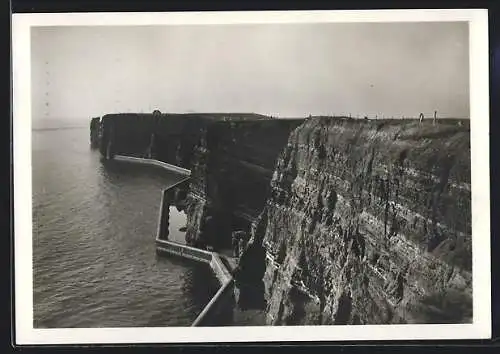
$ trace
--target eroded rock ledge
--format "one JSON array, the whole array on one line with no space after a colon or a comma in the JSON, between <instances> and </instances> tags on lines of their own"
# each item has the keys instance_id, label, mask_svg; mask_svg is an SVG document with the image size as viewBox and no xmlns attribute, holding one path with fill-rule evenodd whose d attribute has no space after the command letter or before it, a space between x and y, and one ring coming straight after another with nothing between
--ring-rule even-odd
<instances>
[{"instance_id":1,"label":"eroded rock ledge","mask_svg":"<svg viewBox=\"0 0 500 354\"><path fill-rule=\"evenodd\" d=\"M271 194L256 226L249 247L264 248L267 252L264 280L268 302L268 320L270 324L353 324L470 322L472 318L471 247L470 142L468 127L449 122L436 125L397 121L359 121L320 118L309 120L292 133L286 147L280 156L271 184Z\"/></svg>"},{"instance_id":2,"label":"eroded rock ledge","mask_svg":"<svg viewBox=\"0 0 500 354\"><path fill-rule=\"evenodd\" d=\"M315 117L305 120L281 120L255 115L161 115L106 115L101 119L99 148L104 157L116 153L154 158L192 170L190 183L171 191L174 203L188 215L186 242L199 247L227 248L231 246L231 234L239 230L250 235L250 241L243 249L236 278L247 286L267 300L267 320L269 324L368 324L395 323L449 323L472 321L471 247L470 140L468 122L444 121L434 125L430 122L402 121L373 121Z\"/></svg>"}]
</instances>

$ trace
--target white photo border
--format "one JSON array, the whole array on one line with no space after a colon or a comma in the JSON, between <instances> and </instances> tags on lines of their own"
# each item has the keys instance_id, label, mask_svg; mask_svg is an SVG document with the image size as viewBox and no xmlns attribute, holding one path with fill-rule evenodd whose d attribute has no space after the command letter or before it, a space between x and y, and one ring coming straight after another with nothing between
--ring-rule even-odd
<instances>
[{"instance_id":1,"label":"white photo border","mask_svg":"<svg viewBox=\"0 0 500 354\"><path fill-rule=\"evenodd\" d=\"M45 344L98 344L185 343L307 341L417 340L458 339L487 339L491 337L491 294L490 243L489 142L489 76L488 45L488 11L483 9L466 9L428 10L415 10L300 11L149 13L90 13L12 14L13 118L14 197L15 321L15 344L22 345ZM469 21L471 158L473 277L473 324L461 324L306 326L221 327L103 328L52 329L33 329L32 214L31 154L31 66L30 43L31 28L37 26L114 26L204 24L283 23L340 22L442 22L447 21Z\"/></svg>"}]
</instances>

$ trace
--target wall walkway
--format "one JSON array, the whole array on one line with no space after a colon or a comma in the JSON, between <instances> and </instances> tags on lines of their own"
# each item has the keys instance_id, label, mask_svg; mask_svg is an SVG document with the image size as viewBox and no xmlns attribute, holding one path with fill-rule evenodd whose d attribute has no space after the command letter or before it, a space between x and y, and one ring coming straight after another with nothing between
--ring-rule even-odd
<instances>
[{"instance_id":1,"label":"wall walkway","mask_svg":"<svg viewBox=\"0 0 500 354\"><path fill-rule=\"evenodd\" d=\"M205 326L215 323L220 315L229 309L231 311L234 300L234 280L230 272L225 265L218 253L204 250L175 242L165 239L165 231L168 230L168 206L167 194L169 190L188 180L192 171L157 160L120 155L114 155L113 160L121 162L133 163L158 167L187 177L163 190L158 220L156 241L155 239L157 253L173 255L208 264L211 268L219 281L221 286L217 292L198 316L192 324L192 326Z\"/></svg>"}]
</instances>

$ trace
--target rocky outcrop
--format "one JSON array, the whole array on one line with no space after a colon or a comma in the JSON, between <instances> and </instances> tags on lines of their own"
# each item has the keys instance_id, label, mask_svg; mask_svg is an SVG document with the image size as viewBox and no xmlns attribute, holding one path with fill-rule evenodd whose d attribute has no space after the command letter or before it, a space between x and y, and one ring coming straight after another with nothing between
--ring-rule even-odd
<instances>
[{"instance_id":1,"label":"rocky outcrop","mask_svg":"<svg viewBox=\"0 0 500 354\"><path fill-rule=\"evenodd\" d=\"M231 233L238 230L249 232L250 225L261 211L269 194L271 180L277 158L288 140L291 131L304 121L300 119L279 120L257 114L162 114L158 112L154 114L110 114L102 117L102 135L100 146L102 156L110 159L116 154L152 158L191 170L191 179L173 190L172 203L187 213L186 242L191 245L203 248L210 246L214 248L231 247Z\"/></svg>"},{"instance_id":2,"label":"rocky outcrop","mask_svg":"<svg viewBox=\"0 0 500 354\"><path fill-rule=\"evenodd\" d=\"M95 117L91 119L90 126L90 143L92 148L94 149L99 147L100 137L101 132L100 129L100 117Z\"/></svg>"},{"instance_id":3,"label":"rocky outcrop","mask_svg":"<svg viewBox=\"0 0 500 354\"><path fill-rule=\"evenodd\" d=\"M253 114L163 114L156 110L153 114L133 113L105 114L101 120L102 132L99 143L102 155L106 157L106 149L111 148L112 154L118 154L130 156L155 158L159 160L190 169L195 146L201 143L202 136L206 134L208 127L217 122L226 122L250 120L254 121L269 120L269 117Z\"/></svg>"},{"instance_id":4,"label":"rocky outcrop","mask_svg":"<svg viewBox=\"0 0 500 354\"><path fill-rule=\"evenodd\" d=\"M109 115L102 117L100 146L102 156L112 157L115 153L156 158L191 170L191 179L169 192L168 200L187 214L186 243L199 247L232 248L232 235L238 235L239 267L234 271L241 307L266 309L268 324L339 324L440 323L468 322L472 321L470 149L469 121L419 122L415 120L360 120L325 117L312 117L306 120L281 120L252 115L171 115L158 113L154 115Z\"/></svg>"},{"instance_id":5,"label":"rocky outcrop","mask_svg":"<svg viewBox=\"0 0 500 354\"><path fill-rule=\"evenodd\" d=\"M183 202L187 216L186 242L199 247L232 248L232 235L234 231L250 232L250 225L260 213L269 195L271 180L277 158L287 141L291 131L300 124L303 120L242 120L240 121L221 121L208 126L193 150L191 169L191 181Z\"/></svg>"},{"instance_id":6,"label":"rocky outcrop","mask_svg":"<svg viewBox=\"0 0 500 354\"><path fill-rule=\"evenodd\" d=\"M292 133L274 172L270 197L255 227L247 252L259 255L247 261L242 257L241 269L255 269L262 260L262 249L266 250L264 280L266 290L268 324L353 324L470 322L472 318L471 249L470 142L469 127L452 122L435 125L401 121L377 121L316 118L308 120Z\"/></svg>"}]
</instances>

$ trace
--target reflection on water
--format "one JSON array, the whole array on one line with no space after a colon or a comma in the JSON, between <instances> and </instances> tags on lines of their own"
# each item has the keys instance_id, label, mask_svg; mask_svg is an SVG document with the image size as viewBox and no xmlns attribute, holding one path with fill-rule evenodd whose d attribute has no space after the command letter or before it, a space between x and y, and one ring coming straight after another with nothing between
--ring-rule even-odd
<instances>
[{"instance_id":1,"label":"reflection on water","mask_svg":"<svg viewBox=\"0 0 500 354\"><path fill-rule=\"evenodd\" d=\"M90 150L88 128L33 131L33 157L32 162L33 184L33 251L34 285L34 327L88 327L189 326L218 288L218 284L208 267L203 264L156 256L154 242L162 190L179 179L175 175L153 173L144 167L101 163L98 152ZM171 227L177 230L184 225L182 215L172 212Z\"/></svg>"},{"instance_id":2,"label":"reflection on water","mask_svg":"<svg viewBox=\"0 0 500 354\"><path fill-rule=\"evenodd\" d=\"M186 232L185 228L186 228L187 217L184 211L179 211L177 207L171 205L169 208L170 215L169 213L169 229L168 238L170 241L174 241L180 243L185 244L185 236Z\"/></svg>"}]
</instances>

